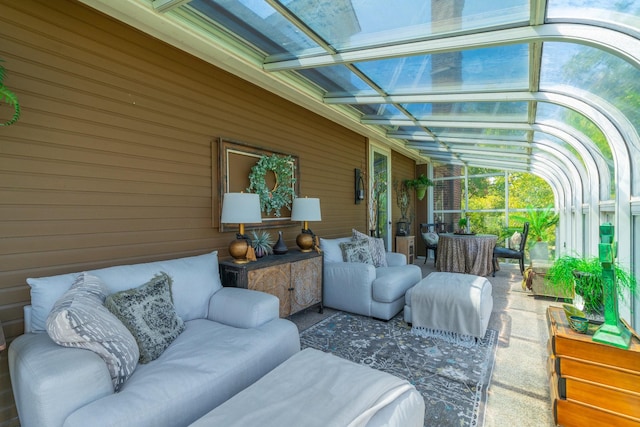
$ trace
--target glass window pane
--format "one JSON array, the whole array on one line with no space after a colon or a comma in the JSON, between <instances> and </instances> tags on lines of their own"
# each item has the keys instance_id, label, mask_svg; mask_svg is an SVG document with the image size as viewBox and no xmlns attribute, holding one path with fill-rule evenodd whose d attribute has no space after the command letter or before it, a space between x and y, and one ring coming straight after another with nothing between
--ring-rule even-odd
<instances>
[{"instance_id":1,"label":"glass window pane","mask_svg":"<svg viewBox=\"0 0 640 427\"><path fill-rule=\"evenodd\" d=\"M632 28L640 28L640 4L636 1L621 1L611 0L607 1L597 0L548 0L547 15L547 19L549 22L565 20L578 21L587 19L613 23L617 25L624 24Z\"/></svg>"},{"instance_id":2,"label":"glass window pane","mask_svg":"<svg viewBox=\"0 0 640 427\"><path fill-rule=\"evenodd\" d=\"M318 34L333 47L339 50L374 44L420 39L437 34L465 31L470 29L491 27L519 22L529 22L529 9L528 0L491 0L441 1L405 0L393 2L391 7L389 0L284 0L286 7L303 20Z\"/></svg>"},{"instance_id":3,"label":"glass window pane","mask_svg":"<svg viewBox=\"0 0 640 427\"><path fill-rule=\"evenodd\" d=\"M358 63L355 65L386 92L390 94L401 94L415 92L445 92L501 90L526 90L528 86L528 44L519 44L447 53L378 60Z\"/></svg>"},{"instance_id":4,"label":"glass window pane","mask_svg":"<svg viewBox=\"0 0 640 427\"><path fill-rule=\"evenodd\" d=\"M221 25L260 49L268 55L280 54L314 48L318 48L317 44L287 20L267 3L261 0L192 0L188 5L209 19Z\"/></svg>"},{"instance_id":5,"label":"glass window pane","mask_svg":"<svg viewBox=\"0 0 640 427\"><path fill-rule=\"evenodd\" d=\"M550 88L556 85L568 85L577 87L595 94L617 107L629 120L635 127L637 132L640 132L640 85L640 70L631 64L620 58L598 49L587 46L566 43L555 42L543 44L543 67L541 71L541 89Z\"/></svg>"},{"instance_id":6,"label":"glass window pane","mask_svg":"<svg viewBox=\"0 0 640 427\"><path fill-rule=\"evenodd\" d=\"M524 122L527 120L528 108L528 102L462 102L458 103L425 103L403 104L403 107L409 111L415 118L427 120L447 120L454 116L458 120L481 121L520 122Z\"/></svg>"}]
</instances>

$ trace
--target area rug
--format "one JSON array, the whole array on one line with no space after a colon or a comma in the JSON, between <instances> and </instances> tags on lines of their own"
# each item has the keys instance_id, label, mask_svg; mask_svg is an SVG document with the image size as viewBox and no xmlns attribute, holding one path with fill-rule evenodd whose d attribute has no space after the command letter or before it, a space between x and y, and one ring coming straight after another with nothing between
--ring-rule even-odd
<instances>
[{"instance_id":1,"label":"area rug","mask_svg":"<svg viewBox=\"0 0 640 427\"><path fill-rule=\"evenodd\" d=\"M485 337L472 347L461 346L435 338L422 338L411 333L411 329L399 315L387 322L353 314L339 312L303 331L300 335L302 348L310 347L334 354L343 358L387 372L410 381L423 396L426 403L425 426L483 426L487 391L493 370L498 333L488 329Z\"/></svg>"}]
</instances>

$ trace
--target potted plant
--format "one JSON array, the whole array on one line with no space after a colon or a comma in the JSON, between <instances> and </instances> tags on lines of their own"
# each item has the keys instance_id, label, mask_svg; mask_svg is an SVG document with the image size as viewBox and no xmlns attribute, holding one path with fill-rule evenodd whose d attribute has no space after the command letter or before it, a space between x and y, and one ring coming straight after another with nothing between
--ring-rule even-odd
<instances>
[{"instance_id":1,"label":"potted plant","mask_svg":"<svg viewBox=\"0 0 640 427\"><path fill-rule=\"evenodd\" d=\"M433 182L422 173L418 178L410 180L405 180L404 182L408 189L414 188L416 191L416 195L418 200L422 200L425 195L427 187L433 186Z\"/></svg>"},{"instance_id":2,"label":"potted plant","mask_svg":"<svg viewBox=\"0 0 640 427\"><path fill-rule=\"evenodd\" d=\"M551 288L555 288L566 294L574 294L574 305L585 313L590 319L602 317L604 300L602 273L602 265L598 257L584 258L566 255L557 259L546 273L545 279ZM632 273L618 264L614 263L616 282L616 289L618 297L625 298L625 290L631 291L632 296L636 291L636 279Z\"/></svg>"},{"instance_id":3,"label":"potted plant","mask_svg":"<svg viewBox=\"0 0 640 427\"><path fill-rule=\"evenodd\" d=\"M272 253L272 247L275 242L267 231L261 230L257 231L252 229L252 246L255 252L256 258L260 258L264 256L268 255Z\"/></svg>"},{"instance_id":4,"label":"potted plant","mask_svg":"<svg viewBox=\"0 0 640 427\"><path fill-rule=\"evenodd\" d=\"M526 210L526 215L511 215L511 218L517 221L529 222L529 233L530 237L528 241L529 250L531 259L541 259L545 260L549 258L549 251L548 247L549 241L555 237L551 232L552 227L556 226L559 221L559 215L555 212L551 206L541 209L535 209L531 206L527 206Z\"/></svg>"}]
</instances>

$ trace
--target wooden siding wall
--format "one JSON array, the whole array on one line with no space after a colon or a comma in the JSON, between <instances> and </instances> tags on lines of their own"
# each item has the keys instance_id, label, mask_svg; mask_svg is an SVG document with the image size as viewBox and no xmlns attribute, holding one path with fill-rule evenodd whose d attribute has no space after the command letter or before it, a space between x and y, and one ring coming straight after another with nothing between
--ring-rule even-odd
<instances>
[{"instance_id":1,"label":"wooden siding wall","mask_svg":"<svg viewBox=\"0 0 640 427\"><path fill-rule=\"evenodd\" d=\"M0 130L0 320L9 341L23 332L22 307L31 301L25 279L127 263L142 262L192 255L218 249L223 257L234 233L219 233L212 223L212 203L217 212L217 164L212 164L211 142L220 136L300 156L301 195L321 198L322 222L312 224L314 231L325 238L346 235L354 227L366 233L366 203L354 204L353 168L361 167L366 157L366 138L75 2L24 0L0 3L0 55L7 72L5 84L19 96L23 115L18 123ZM0 354L0 427L19 425L11 393L6 351ZM403 176L412 176L413 161L400 155L392 156ZM298 226L284 228L287 244L294 247Z\"/></svg>"},{"instance_id":2,"label":"wooden siding wall","mask_svg":"<svg viewBox=\"0 0 640 427\"><path fill-rule=\"evenodd\" d=\"M407 179L414 179L416 167L415 162L396 152L392 152L391 158L392 166L392 190L391 194L392 200L392 213L391 217L392 225L392 231L395 237L397 230L397 221L402 217L401 212L397 202L396 193L396 183L401 183ZM408 213L409 219L413 219L411 226L411 235L416 236L416 248L417 246L417 231L415 218L416 210L416 199L414 190L410 190L409 193L411 201L409 207ZM393 247L395 251L395 239L393 239Z\"/></svg>"}]
</instances>

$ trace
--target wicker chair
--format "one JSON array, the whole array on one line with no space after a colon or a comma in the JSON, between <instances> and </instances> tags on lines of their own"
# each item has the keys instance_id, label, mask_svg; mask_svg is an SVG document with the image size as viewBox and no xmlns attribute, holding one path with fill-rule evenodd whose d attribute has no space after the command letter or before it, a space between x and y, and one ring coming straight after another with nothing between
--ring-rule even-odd
<instances>
[{"instance_id":1,"label":"wicker chair","mask_svg":"<svg viewBox=\"0 0 640 427\"><path fill-rule=\"evenodd\" d=\"M529 229L529 223L525 222L523 227L522 236L518 250L502 247L495 247L493 253L493 262L494 270L491 276L495 277L495 266L497 262L497 258L514 259L518 259L521 273L524 277L524 259L526 243L528 235Z\"/></svg>"}]
</instances>

